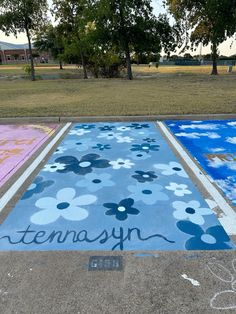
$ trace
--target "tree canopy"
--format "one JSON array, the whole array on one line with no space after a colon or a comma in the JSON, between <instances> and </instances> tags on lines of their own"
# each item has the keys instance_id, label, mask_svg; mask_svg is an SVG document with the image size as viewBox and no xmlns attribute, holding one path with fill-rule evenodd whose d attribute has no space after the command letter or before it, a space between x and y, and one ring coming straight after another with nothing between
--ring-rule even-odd
<instances>
[{"instance_id":1,"label":"tree canopy","mask_svg":"<svg viewBox=\"0 0 236 314\"><path fill-rule=\"evenodd\" d=\"M190 40L192 47L199 45L201 43L205 46L211 44L212 57L213 63L212 74L217 74L217 50L219 45L234 34L236 30L236 0L194 0L196 1L188 0L166 0L165 2L171 12L178 21L181 21L186 30L186 43Z\"/></svg>"},{"instance_id":2,"label":"tree canopy","mask_svg":"<svg viewBox=\"0 0 236 314\"><path fill-rule=\"evenodd\" d=\"M27 36L29 45L29 51L31 63L31 72L32 80L36 80L35 79L34 63L32 53L32 46L31 42L34 32L38 30L45 22L47 18L47 11L48 7L47 4L47 0L39 0L41 1L33 0L0 0L0 28L6 35L13 34L17 36L18 33L25 32Z\"/></svg>"},{"instance_id":3,"label":"tree canopy","mask_svg":"<svg viewBox=\"0 0 236 314\"><path fill-rule=\"evenodd\" d=\"M63 35L61 32L60 27L56 26L54 26L51 24L47 24L38 31L34 39L34 47L39 51L45 52L49 52L54 59L59 61L60 65L60 69L63 69L62 63L64 54L64 40Z\"/></svg>"}]
</instances>

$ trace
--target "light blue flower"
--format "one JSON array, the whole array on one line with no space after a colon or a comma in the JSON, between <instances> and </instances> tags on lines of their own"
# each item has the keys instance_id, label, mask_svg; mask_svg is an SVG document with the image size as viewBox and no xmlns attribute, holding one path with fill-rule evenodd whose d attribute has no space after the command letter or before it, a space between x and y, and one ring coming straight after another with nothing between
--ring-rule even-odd
<instances>
[{"instance_id":1,"label":"light blue flower","mask_svg":"<svg viewBox=\"0 0 236 314\"><path fill-rule=\"evenodd\" d=\"M143 138L152 136L153 135L154 137L155 133L154 132L149 130L150 129L134 129L130 131L130 136L134 137L136 136L139 140L141 136L142 138L143 136Z\"/></svg>"},{"instance_id":2,"label":"light blue flower","mask_svg":"<svg viewBox=\"0 0 236 314\"><path fill-rule=\"evenodd\" d=\"M159 169L162 171L162 175L171 176L176 174L177 175L186 178L188 178L188 174L185 171L180 163L173 161L166 164L156 164L155 163L154 168Z\"/></svg>"},{"instance_id":3,"label":"light blue flower","mask_svg":"<svg viewBox=\"0 0 236 314\"><path fill-rule=\"evenodd\" d=\"M96 137L99 138L103 138L109 140L118 139L116 138L122 135L121 133L109 132L104 132L106 133L102 133Z\"/></svg>"},{"instance_id":4,"label":"light blue flower","mask_svg":"<svg viewBox=\"0 0 236 314\"><path fill-rule=\"evenodd\" d=\"M141 160L145 160L151 157L151 155L150 155L145 152L132 152L132 153L128 155L128 157L136 161Z\"/></svg>"},{"instance_id":5,"label":"light blue flower","mask_svg":"<svg viewBox=\"0 0 236 314\"><path fill-rule=\"evenodd\" d=\"M103 188L104 187L110 187L115 185L115 183L111 180L111 175L107 173L98 174L92 173L88 173L90 174L85 175L84 179L79 181L78 181L76 185L79 187L85 187L88 191L93 192L95 192Z\"/></svg>"},{"instance_id":6,"label":"light blue flower","mask_svg":"<svg viewBox=\"0 0 236 314\"><path fill-rule=\"evenodd\" d=\"M75 146L76 150L82 152L86 151L94 145L94 143L91 139L87 138L85 139L81 139L77 141L76 140Z\"/></svg>"},{"instance_id":7,"label":"light blue flower","mask_svg":"<svg viewBox=\"0 0 236 314\"><path fill-rule=\"evenodd\" d=\"M128 186L128 190L132 193L129 197L133 198L136 201L141 201L146 204L149 205L153 205L159 201L167 201L169 198L166 194L162 192L163 188L161 185L155 184L146 183L142 183L140 184L132 185Z\"/></svg>"},{"instance_id":8,"label":"light blue flower","mask_svg":"<svg viewBox=\"0 0 236 314\"><path fill-rule=\"evenodd\" d=\"M202 225L206 222L203 216L208 215L213 215L212 209L208 208L203 208L199 207L201 206L199 202L194 200L191 201L187 203L182 201L177 201L173 202L172 206L176 209L173 213L173 215L176 219L181 220L189 220L193 223L198 225Z\"/></svg>"},{"instance_id":9,"label":"light blue flower","mask_svg":"<svg viewBox=\"0 0 236 314\"><path fill-rule=\"evenodd\" d=\"M75 198L76 194L75 189L71 188L64 188L57 192L56 198L48 197L40 198L34 205L42 210L32 215L30 219L33 224L40 225L44 225L52 223L56 221L61 217L67 220L72 221L79 221L83 220L87 218L89 214L87 210L79 206L89 205L95 202L98 199L93 195L83 195Z\"/></svg>"},{"instance_id":10,"label":"light blue flower","mask_svg":"<svg viewBox=\"0 0 236 314\"><path fill-rule=\"evenodd\" d=\"M86 151L90 148L95 144L90 137L85 139L68 140L64 142L64 146L68 149L76 149L78 151L82 152Z\"/></svg>"}]
</instances>

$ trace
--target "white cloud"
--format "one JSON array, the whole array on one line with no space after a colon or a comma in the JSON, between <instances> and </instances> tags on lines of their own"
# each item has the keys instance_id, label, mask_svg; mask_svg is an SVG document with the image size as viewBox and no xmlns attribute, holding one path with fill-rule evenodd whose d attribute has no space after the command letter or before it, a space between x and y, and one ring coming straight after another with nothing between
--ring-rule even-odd
<instances>
[{"instance_id":1,"label":"white cloud","mask_svg":"<svg viewBox=\"0 0 236 314\"><path fill-rule=\"evenodd\" d=\"M210 161L209 160L208 166L213 168L217 168L226 167L231 170L236 170L236 161L232 161L222 160L220 158L216 157L214 158Z\"/></svg>"},{"instance_id":2,"label":"white cloud","mask_svg":"<svg viewBox=\"0 0 236 314\"><path fill-rule=\"evenodd\" d=\"M236 137L228 137L226 140L226 142L233 144L236 144Z\"/></svg>"},{"instance_id":3,"label":"white cloud","mask_svg":"<svg viewBox=\"0 0 236 314\"><path fill-rule=\"evenodd\" d=\"M183 133L176 133L175 135L179 137L183 137L195 139L198 139L202 137L207 137L213 139L217 139L222 137L216 133L212 132L200 133L195 132L189 133L181 132Z\"/></svg>"},{"instance_id":4,"label":"white cloud","mask_svg":"<svg viewBox=\"0 0 236 314\"><path fill-rule=\"evenodd\" d=\"M214 148L210 149L211 152L216 153L225 151L225 148Z\"/></svg>"},{"instance_id":5,"label":"white cloud","mask_svg":"<svg viewBox=\"0 0 236 314\"><path fill-rule=\"evenodd\" d=\"M206 130L215 130L219 129L219 125L215 124L201 124L203 125L195 124L191 124L189 125L182 125L181 124L180 129L184 130L187 129L191 129Z\"/></svg>"},{"instance_id":6,"label":"white cloud","mask_svg":"<svg viewBox=\"0 0 236 314\"><path fill-rule=\"evenodd\" d=\"M227 125L234 127L236 127L236 121L232 122L228 122Z\"/></svg>"}]
</instances>

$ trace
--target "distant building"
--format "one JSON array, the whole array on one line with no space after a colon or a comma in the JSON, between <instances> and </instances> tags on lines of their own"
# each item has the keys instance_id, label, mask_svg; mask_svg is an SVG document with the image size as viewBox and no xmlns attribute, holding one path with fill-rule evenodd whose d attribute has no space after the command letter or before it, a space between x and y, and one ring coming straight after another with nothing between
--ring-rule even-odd
<instances>
[{"instance_id":1,"label":"distant building","mask_svg":"<svg viewBox=\"0 0 236 314\"><path fill-rule=\"evenodd\" d=\"M0 41L0 64L24 63L25 63L29 62L30 58L28 47L28 44L13 44ZM36 61L44 63L49 59L49 55L46 53L38 53L37 50L33 48L33 54L37 55L36 59L39 59Z\"/></svg>"}]
</instances>

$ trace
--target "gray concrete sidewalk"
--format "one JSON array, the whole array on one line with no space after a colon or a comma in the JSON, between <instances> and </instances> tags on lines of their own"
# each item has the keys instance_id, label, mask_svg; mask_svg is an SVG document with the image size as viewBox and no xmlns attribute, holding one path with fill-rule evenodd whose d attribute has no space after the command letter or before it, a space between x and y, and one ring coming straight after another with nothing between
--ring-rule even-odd
<instances>
[{"instance_id":1,"label":"gray concrete sidewalk","mask_svg":"<svg viewBox=\"0 0 236 314\"><path fill-rule=\"evenodd\" d=\"M19 314L24 313L31 314L50 313L55 314L66 313L70 314L85 313L154 313L167 314L171 313L178 314L182 313L191 314L236 313L236 292L219 296L219 299L213 300L214 296L220 292L232 289L230 282L224 282L212 274L207 265L211 264L212 269L223 279L231 280L230 274L224 274L224 270L217 268L217 262L229 269L236 280L236 275L232 266L232 261L236 256L235 251L207 252L155 252L153 256L146 256L136 253L121 253L100 252L99 255L122 255L124 259L124 271L88 271L88 263L90 255L97 255L98 252L18 252L0 253L0 313L6 314L15 313ZM184 274L200 283L198 287L181 276ZM218 310L211 307L229 307L235 305L233 310Z\"/></svg>"}]
</instances>

